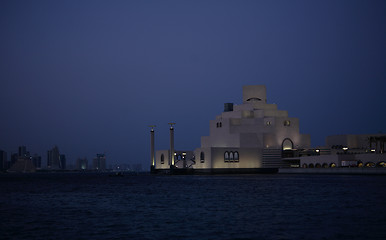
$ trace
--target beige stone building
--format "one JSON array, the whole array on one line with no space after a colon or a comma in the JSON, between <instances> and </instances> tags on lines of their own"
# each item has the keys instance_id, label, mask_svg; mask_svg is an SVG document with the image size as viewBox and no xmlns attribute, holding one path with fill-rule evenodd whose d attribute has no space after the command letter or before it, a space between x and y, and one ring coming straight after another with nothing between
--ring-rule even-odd
<instances>
[{"instance_id":1,"label":"beige stone building","mask_svg":"<svg viewBox=\"0 0 386 240\"><path fill-rule=\"evenodd\" d=\"M298 162L291 162L291 160L283 161L282 157L293 157L297 149L301 149L310 148L310 136L299 132L299 118L289 117L288 112L284 110L279 110L276 104L271 104L267 103L266 89L264 85L243 86L243 98L241 104L225 103L223 112L216 116L215 119L210 121L210 129L209 136L203 136L201 139L201 147L192 151L175 151L174 159L170 159L170 150L161 150L156 152L154 169L187 168L194 169L195 172L255 172L275 170L280 167L288 167L292 164L298 164ZM178 160L180 154L182 158ZM171 126L171 135L173 130Z\"/></svg>"},{"instance_id":2,"label":"beige stone building","mask_svg":"<svg viewBox=\"0 0 386 240\"><path fill-rule=\"evenodd\" d=\"M366 167L370 168L379 167L386 167L386 156L385 152L386 134L361 134L359 135L348 134L344 135L334 135L326 137L326 146L319 149L309 149L305 155L305 151L299 152L297 157L292 158L292 160L299 159L299 165L303 168L322 168L345 167Z\"/></svg>"}]
</instances>

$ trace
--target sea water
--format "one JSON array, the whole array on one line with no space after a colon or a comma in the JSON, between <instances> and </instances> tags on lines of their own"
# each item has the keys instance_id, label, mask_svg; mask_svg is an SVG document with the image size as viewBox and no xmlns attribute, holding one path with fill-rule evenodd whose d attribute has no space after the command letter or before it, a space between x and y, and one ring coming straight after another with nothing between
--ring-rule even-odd
<instances>
[{"instance_id":1,"label":"sea water","mask_svg":"<svg viewBox=\"0 0 386 240\"><path fill-rule=\"evenodd\" d=\"M310 175L232 175L180 176L128 175L113 177L108 174L88 173L36 173L32 174L0 174L0 239L362 239L386 239L386 176Z\"/></svg>"}]
</instances>

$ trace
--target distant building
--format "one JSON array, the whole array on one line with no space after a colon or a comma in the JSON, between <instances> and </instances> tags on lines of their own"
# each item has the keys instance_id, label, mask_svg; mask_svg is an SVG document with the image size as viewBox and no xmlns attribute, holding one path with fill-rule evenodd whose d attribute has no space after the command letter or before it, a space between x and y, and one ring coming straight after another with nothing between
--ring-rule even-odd
<instances>
[{"instance_id":1,"label":"distant building","mask_svg":"<svg viewBox=\"0 0 386 240\"><path fill-rule=\"evenodd\" d=\"M0 171L8 169L7 167L8 163L7 156L7 152L6 152L2 150L0 150Z\"/></svg>"},{"instance_id":2,"label":"distant building","mask_svg":"<svg viewBox=\"0 0 386 240\"><path fill-rule=\"evenodd\" d=\"M60 168L62 169L66 169L66 156L64 154L60 154Z\"/></svg>"},{"instance_id":3,"label":"distant building","mask_svg":"<svg viewBox=\"0 0 386 240\"><path fill-rule=\"evenodd\" d=\"M88 168L88 162L87 158L78 158L76 161L76 169L79 170L87 170Z\"/></svg>"},{"instance_id":4,"label":"distant building","mask_svg":"<svg viewBox=\"0 0 386 240\"><path fill-rule=\"evenodd\" d=\"M7 171L10 172L35 172L36 170L36 169L32 161L32 158L30 157L20 157L16 162L16 163L11 166Z\"/></svg>"},{"instance_id":5,"label":"distant building","mask_svg":"<svg viewBox=\"0 0 386 240\"><path fill-rule=\"evenodd\" d=\"M27 153L26 146L19 146L18 151L18 157L23 157L27 155ZM28 154L29 156L29 153Z\"/></svg>"},{"instance_id":6,"label":"distant building","mask_svg":"<svg viewBox=\"0 0 386 240\"><path fill-rule=\"evenodd\" d=\"M37 155L39 154L34 154L32 157L32 161L36 169L41 169L41 156Z\"/></svg>"},{"instance_id":7,"label":"distant building","mask_svg":"<svg viewBox=\"0 0 386 240\"><path fill-rule=\"evenodd\" d=\"M54 146L51 150L47 151L47 168L55 170L62 169L61 164L61 162L59 150L57 146Z\"/></svg>"},{"instance_id":8,"label":"distant building","mask_svg":"<svg viewBox=\"0 0 386 240\"><path fill-rule=\"evenodd\" d=\"M6 171L11 172L35 172L36 168L33 162L33 158L31 157L29 152L27 151L26 146L19 146L18 150L18 154L13 154L11 157L11 165L9 169Z\"/></svg>"},{"instance_id":9,"label":"distant building","mask_svg":"<svg viewBox=\"0 0 386 240\"><path fill-rule=\"evenodd\" d=\"M106 159L105 154L97 154L97 155L93 160L93 170L103 171L106 170Z\"/></svg>"}]
</instances>

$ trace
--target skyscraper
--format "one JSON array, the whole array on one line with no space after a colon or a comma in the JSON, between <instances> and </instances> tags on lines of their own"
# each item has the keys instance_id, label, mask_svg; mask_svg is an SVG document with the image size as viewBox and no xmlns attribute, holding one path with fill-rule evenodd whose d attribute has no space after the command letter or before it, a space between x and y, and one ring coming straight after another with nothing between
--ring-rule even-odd
<instances>
[{"instance_id":1,"label":"skyscraper","mask_svg":"<svg viewBox=\"0 0 386 240\"><path fill-rule=\"evenodd\" d=\"M18 151L18 157L24 157L27 153L26 146L19 146Z\"/></svg>"},{"instance_id":2,"label":"skyscraper","mask_svg":"<svg viewBox=\"0 0 386 240\"><path fill-rule=\"evenodd\" d=\"M51 150L47 151L47 168L50 169L61 169L61 165L60 156L59 150L57 146L54 146Z\"/></svg>"},{"instance_id":3,"label":"skyscraper","mask_svg":"<svg viewBox=\"0 0 386 240\"><path fill-rule=\"evenodd\" d=\"M97 154L96 158L94 158L93 163L93 169L96 170L101 171L106 170L106 159L105 154Z\"/></svg>"}]
</instances>

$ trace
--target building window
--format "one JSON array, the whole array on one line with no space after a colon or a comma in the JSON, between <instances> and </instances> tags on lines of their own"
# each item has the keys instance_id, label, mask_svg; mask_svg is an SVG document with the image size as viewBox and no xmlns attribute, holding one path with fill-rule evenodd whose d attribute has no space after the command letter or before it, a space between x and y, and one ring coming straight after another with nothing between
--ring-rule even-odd
<instances>
[{"instance_id":1,"label":"building window","mask_svg":"<svg viewBox=\"0 0 386 240\"><path fill-rule=\"evenodd\" d=\"M161 164L164 164L164 154L161 154L161 161L160 159Z\"/></svg>"},{"instance_id":2,"label":"building window","mask_svg":"<svg viewBox=\"0 0 386 240\"><path fill-rule=\"evenodd\" d=\"M200 155L200 162L203 163L205 162L205 156L204 152L201 152Z\"/></svg>"},{"instance_id":3,"label":"building window","mask_svg":"<svg viewBox=\"0 0 386 240\"><path fill-rule=\"evenodd\" d=\"M239 162L239 154L236 150L234 153L234 162Z\"/></svg>"},{"instance_id":4,"label":"building window","mask_svg":"<svg viewBox=\"0 0 386 240\"><path fill-rule=\"evenodd\" d=\"M221 128L222 126L222 122L217 122L216 125L217 128Z\"/></svg>"},{"instance_id":5,"label":"building window","mask_svg":"<svg viewBox=\"0 0 386 240\"><path fill-rule=\"evenodd\" d=\"M271 126L272 122L271 124L271 121L267 121L266 124L267 126Z\"/></svg>"},{"instance_id":6,"label":"building window","mask_svg":"<svg viewBox=\"0 0 386 240\"><path fill-rule=\"evenodd\" d=\"M287 138L285 138L282 143L282 150L292 150L293 148L293 143L291 139Z\"/></svg>"},{"instance_id":7,"label":"building window","mask_svg":"<svg viewBox=\"0 0 386 240\"><path fill-rule=\"evenodd\" d=\"M229 153L226 151L224 154L224 160L225 162L229 162Z\"/></svg>"},{"instance_id":8,"label":"building window","mask_svg":"<svg viewBox=\"0 0 386 240\"><path fill-rule=\"evenodd\" d=\"M289 120L285 120L283 124L285 125L283 126L290 126L290 121Z\"/></svg>"},{"instance_id":9,"label":"building window","mask_svg":"<svg viewBox=\"0 0 386 240\"><path fill-rule=\"evenodd\" d=\"M231 151L230 152L226 151L224 154L224 162L239 162L239 154L236 150L235 152Z\"/></svg>"}]
</instances>

